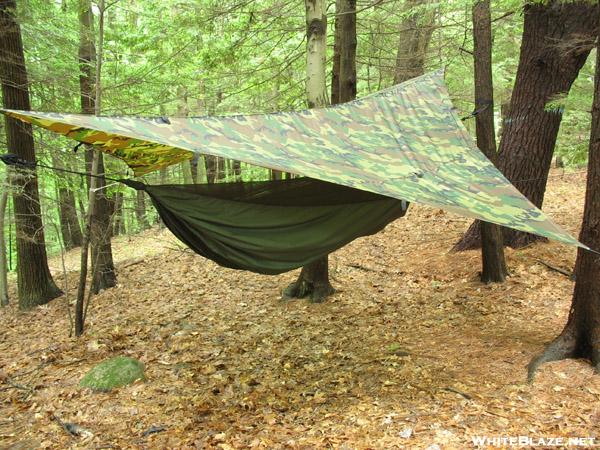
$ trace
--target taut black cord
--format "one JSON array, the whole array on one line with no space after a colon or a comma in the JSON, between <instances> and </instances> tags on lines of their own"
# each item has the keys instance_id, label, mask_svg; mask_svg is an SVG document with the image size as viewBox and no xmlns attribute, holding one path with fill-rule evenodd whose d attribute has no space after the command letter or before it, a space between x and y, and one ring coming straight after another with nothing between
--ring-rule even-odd
<instances>
[{"instance_id":1,"label":"taut black cord","mask_svg":"<svg viewBox=\"0 0 600 450\"><path fill-rule=\"evenodd\" d=\"M461 118L461 121L464 121L468 119L472 118L476 116L487 109L491 106L493 102L490 100L482 100L478 102L477 103L481 105L483 105L478 108L476 108L473 112L466 116Z\"/></svg>"},{"instance_id":2,"label":"taut black cord","mask_svg":"<svg viewBox=\"0 0 600 450\"><path fill-rule=\"evenodd\" d=\"M117 182L122 182L123 180L102 175L98 175L61 168L46 165L37 161L27 161L14 154L6 154L0 155L0 160L9 166L12 166L23 169L32 169L39 167L57 171L67 173L88 177L88 176L96 178L102 178L106 180Z\"/></svg>"}]
</instances>

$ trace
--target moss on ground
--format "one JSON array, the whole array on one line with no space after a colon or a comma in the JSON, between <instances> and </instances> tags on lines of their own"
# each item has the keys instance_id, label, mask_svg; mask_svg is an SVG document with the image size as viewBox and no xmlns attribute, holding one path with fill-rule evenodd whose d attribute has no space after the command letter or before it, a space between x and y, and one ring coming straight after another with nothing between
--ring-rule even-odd
<instances>
[{"instance_id":1,"label":"moss on ground","mask_svg":"<svg viewBox=\"0 0 600 450\"><path fill-rule=\"evenodd\" d=\"M119 356L100 363L88 372L83 378L80 383L81 386L93 389L99 391L109 391L114 388L124 386L130 384L139 379L145 380L144 371L144 365L140 361L127 357Z\"/></svg>"}]
</instances>

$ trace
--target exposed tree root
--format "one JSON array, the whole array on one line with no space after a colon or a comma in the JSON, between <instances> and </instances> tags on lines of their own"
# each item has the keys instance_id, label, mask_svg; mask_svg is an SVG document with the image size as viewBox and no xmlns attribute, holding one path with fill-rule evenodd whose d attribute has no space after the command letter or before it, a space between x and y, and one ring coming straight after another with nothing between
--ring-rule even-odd
<instances>
[{"instance_id":1,"label":"exposed tree root","mask_svg":"<svg viewBox=\"0 0 600 450\"><path fill-rule=\"evenodd\" d=\"M574 335L567 327L563 332L548 345L543 352L533 358L528 365L528 381L529 383L533 382L536 371L541 365L545 363L564 359L573 358L575 355L577 341Z\"/></svg>"},{"instance_id":2,"label":"exposed tree root","mask_svg":"<svg viewBox=\"0 0 600 450\"><path fill-rule=\"evenodd\" d=\"M304 298L308 297L310 302L315 303L321 303L325 301L327 297L333 294L336 290L329 283L316 285L305 280L299 279L286 287L283 292L283 298L289 300L295 298Z\"/></svg>"},{"instance_id":3,"label":"exposed tree root","mask_svg":"<svg viewBox=\"0 0 600 450\"><path fill-rule=\"evenodd\" d=\"M324 257L305 266L302 270L297 280L284 289L282 295L284 299L301 298L309 297L310 302L315 303L321 303L329 296L333 294L336 290L330 285L328 274L328 258Z\"/></svg>"},{"instance_id":4,"label":"exposed tree root","mask_svg":"<svg viewBox=\"0 0 600 450\"><path fill-rule=\"evenodd\" d=\"M533 358L527 366L528 372L528 382L532 384L537 370L544 363L555 361L574 358L582 358L589 359L596 372L600 373L600 346L591 344L587 333L576 333L573 322L569 322L561 334L548 345L543 352Z\"/></svg>"}]
</instances>

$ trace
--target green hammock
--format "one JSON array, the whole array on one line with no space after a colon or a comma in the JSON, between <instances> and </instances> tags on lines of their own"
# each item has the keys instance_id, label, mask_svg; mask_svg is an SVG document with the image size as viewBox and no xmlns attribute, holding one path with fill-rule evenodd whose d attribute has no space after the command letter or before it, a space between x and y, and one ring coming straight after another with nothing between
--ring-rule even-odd
<instances>
[{"instance_id":1,"label":"green hammock","mask_svg":"<svg viewBox=\"0 0 600 450\"><path fill-rule=\"evenodd\" d=\"M340 248L358 237L373 234L381 230L390 222L405 215L409 203L384 196L335 184L307 178L297 178L291 180L256 182L186 185L159 185L153 186L130 180L122 180L129 186L148 193L162 220L175 236L197 253L223 266L235 269L242 269L264 274L279 274L305 265Z\"/></svg>"}]
</instances>

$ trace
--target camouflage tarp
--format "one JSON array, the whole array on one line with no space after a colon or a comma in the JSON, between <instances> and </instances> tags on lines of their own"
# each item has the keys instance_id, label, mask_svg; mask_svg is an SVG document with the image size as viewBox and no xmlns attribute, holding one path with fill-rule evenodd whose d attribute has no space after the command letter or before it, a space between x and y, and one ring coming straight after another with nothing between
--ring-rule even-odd
<instances>
[{"instance_id":1,"label":"camouflage tarp","mask_svg":"<svg viewBox=\"0 0 600 450\"><path fill-rule=\"evenodd\" d=\"M518 192L478 149L454 110L445 85L442 72L434 72L346 104L297 112L217 117L176 118L95 117L83 115L9 111L3 111L12 116L64 135L78 141L96 145L98 149L122 159L139 175L192 158L195 153L220 156L274 169L295 173L392 197L425 204L575 245L581 245Z\"/></svg>"}]
</instances>

